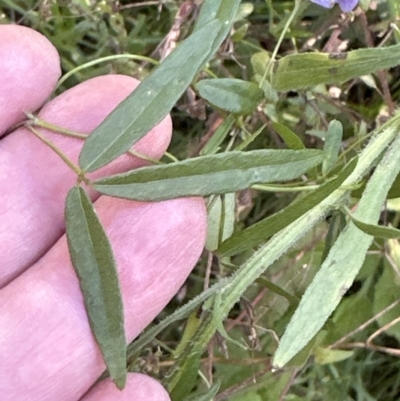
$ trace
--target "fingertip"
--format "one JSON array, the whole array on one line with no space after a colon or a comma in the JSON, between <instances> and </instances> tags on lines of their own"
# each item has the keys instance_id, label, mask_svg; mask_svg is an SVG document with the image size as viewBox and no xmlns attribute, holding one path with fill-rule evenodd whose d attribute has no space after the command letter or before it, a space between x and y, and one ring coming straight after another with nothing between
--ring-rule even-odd
<instances>
[{"instance_id":1,"label":"fingertip","mask_svg":"<svg viewBox=\"0 0 400 401\"><path fill-rule=\"evenodd\" d=\"M23 271L59 238L64 228L63 215L65 197L68 191L76 182L76 176L56 154L25 128L20 128L2 140L2 148L0 154L0 166L3 173L0 177L0 187L7 188L7 192L0 193L0 202L7 213L3 219L0 228L3 252L0 264L0 288L8 283ZM39 113L40 118L54 125L80 133L88 134L96 128L117 105L139 85L139 81L131 77L122 75L107 75L93 78L65 92L45 105ZM140 153L156 159L162 156L169 144L172 134L171 116L167 116L138 142L132 147ZM41 132L67 156L76 165L84 140L61 135L42 128ZM148 164L143 160L125 153L110 164L91 174L89 179L119 173ZM96 199L98 194L91 190L92 199ZM110 138L117 133L110 131Z\"/></svg>"},{"instance_id":2,"label":"fingertip","mask_svg":"<svg viewBox=\"0 0 400 401\"><path fill-rule=\"evenodd\" d=\"M101 354L91 332L78 280L70 262L65 236L34 266L0 291L0 326L5 328L0 339L0 352L8 363L0 368L0 394L7 394L6 400L18 400L29 392L31 401L64 399L67 393L71 400L79 399L106 368ZM96 210L106 230L113 248L117 263L124 305L126 338L130 342L155 318L181 287L196 264L204 246L206 222L206 212L204 202L201 198L189 198L149 203L100 197L96 203Z\"/></svg>"},{"instance_id":3,"label":"fingertip","mask_svg":"<svg viewBox=\"0 0 400 401\"><path fill-rule=\"evenodd\" d=\"M126 387L122 391L118 390L114 383L109 378L102 381L93 387L80 401L133 401L131 400L140 401L170 401L170 397L164 388L155 380L145 375L137 373L130 373L128 375Z\"/></svg>"},{"instance_id":4,"label":"fingertip","mask_svg":"<svg viewBox=\"0 0 400 401\"><path fill-rule=\"evenodd\" d=\"M57 51L50 41L40 33L24 26L12 25L0 25L0 85L1 89L0 102L0 135L6 131L9 127L25 117L24 112L32 112L38 109L51 94L61 73L60 62Z\"/></svg>"}]
</instances>

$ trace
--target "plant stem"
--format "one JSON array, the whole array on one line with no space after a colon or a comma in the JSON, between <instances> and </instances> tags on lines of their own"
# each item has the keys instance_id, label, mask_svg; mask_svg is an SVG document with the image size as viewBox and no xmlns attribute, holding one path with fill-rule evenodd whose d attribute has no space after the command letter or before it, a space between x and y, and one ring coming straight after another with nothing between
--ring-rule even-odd
<instances>
[{"instance_id":1,"label":"plant stem","mask_svg":"<svg viewBox=\"0 0 400 401\"><path fill-rule=\"evenodd\" d=\"M33 125L38 126L42 128L47 129L65 136L75 138L81 139L85 140L89 135L84 133L80 133L63 128L52 124L48 122L37 117L30 113L26 113L27 117L31 120L25 124L28 128ZM130 150L126 153L138 158L149 162L152 164L164 164L164 163L156 159L150 157L134 150Z\"/></svg>"},{"instance_id":2,"label":"plant stem","mask_svg":"<svg viewBox=\"0 0 400 401\"><path fill-rule=\"evenodd\" d=\"M70 71L63 76L59 81L55 89L57 89L68 79L73 75L80 71L101 63L108 61L111 61L119 59L129 59L145 61L155 65L159 65L159 62L151 58L143 56L138 55L126 54L119 54L117 55L107 56L89 62L75 68Z\"/></svg>"},{"instance_id":3,"label":"plant stem","mask_svg":"<svg viewBox=\"0 0 400 401\"><path fill-rule=\"evenodd\" d=\"M55 152L77 175L79 179L83 181L87 184L90 182L84 177L83 171L68 158L56 145L45 137L37 130L33 127L31 126L27 126L28 129L38 138Z\"/></svg>"}]
</instances>

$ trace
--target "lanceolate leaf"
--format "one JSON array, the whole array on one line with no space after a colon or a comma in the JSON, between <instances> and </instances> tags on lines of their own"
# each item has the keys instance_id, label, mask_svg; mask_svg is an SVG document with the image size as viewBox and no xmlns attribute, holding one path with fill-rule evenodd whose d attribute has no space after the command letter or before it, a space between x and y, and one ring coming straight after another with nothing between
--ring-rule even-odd
<instances>
[{"instance_id":1,"label":"lanceolate leaf","mask_svg":"<svg viewBox=\"0 0 400 401\"><path fill-rule=\"evenodd\" d=\"M312 149L299 151L287 150L258 150L246 152L231 152L195 158L167 165L145 167L123 174L101 179L94 182L93 187L99 192L113 196L130 199L152 201L186 196L218 194L238 191L257 183L292 180L300 176L312 167L321 163L324 157L322 151Z\"/></svg>"},{"instance_id":2,"label":"lanceolate leaf","mask_svg":"<svg viewBox=\"0 0 400 401\"><path fill-rule=\"evenodd\" d=\"M209 57L211 57L218 49L228 34L240 6L241 0L205 0L202 4L201 10L197 19L194 31L195 32L201 29L206 25L213 20L218 20L221 24L221 28L210 51Z\"/></svg>"},{"instance_id":3,"label":"lanceolate leaf","mask_svg":"<svg viewBox=\"0 0 400 401\"><path fill-rule=\"evenodd\" d=\"M242 231L235 234L221 244L216 253L221 257L230 256L255 247L263 243L270 237L291 223L331 194L334 190L338 188L352 172L357 164L357 158L354 158L338 175L338 176L322 185L316 190L302 197L280 211L271 216L266 218Z\"/></svg>"},{"instance_id":4,"label":"lanceolate leaf","mask_svg":"<svg viewBox=\"0 0 400 401\"><path fill-rule=\"evenodd\" d=\"M149 77L144 80L130 96L124 100L86 140L82 149L79 160L79 164L84 171L93 171L112 161L126 151L166 116L180 97L190 84L195 76L207 60L215 40L220 31L221 24L218 20L214 20L191 35L176 48Z\"/></svg>"},{"instance_id":5,"label":"lanceolate leaf","mask_svg":"<svg viewBox=\"0 0 400 401\"><path fill-rule=\"evenodd\" d=\"M374 224L368 224L362 221L357 219L353 216L351 216L353 223L361 230L365 233L375 237L379 237L388 239L393 238L400 238L400 230L392 227L387 227Z\"/></svg>"},{"instance_id":6,"label":"lanceolate leaf","mask_svg":"<svg viewBox=\"0 0 400 401\"><path fill-rule=\"evenodd\" d=\"M219 149L221 144L225 139L231 131L232 126L235 122L235 117L231 114L225 119L212 136L207 142L202 150L201 149L200 155L205 155L210 154L217 153Z\"/></svg>"},{"instance_id":7,"label":"lanceolate leaf","mask_svg":"<svg viewBox=\"0 0 400 401\"><path fill-rule=\"evenodd\" d=\"M193 33L178 46L161 64L150 76L146 78L132 94L116 108L97 129L86 140L81 152L79 160L80 167L85 171L93 171L107 164L126 151L166 116L203 66L217 50L229 32L235 16L240 5L241 0L205 0Z\"/></svg>"},{"instance_id":8,"label":"lanceolate leaf","mask_svg":"<svg viewBox=\"0 0 400 401\"><path fill-rule=\"evenodd\" d=\"M249 259L228 279L220 292L222 296L222 301L216 310L218 317L226 317L233 306L238 302L246 289L251 285L279 258L290 249L336 205L342 204L348 196L351 186L357 184L360 180L370 169L373 164L388 147L394 138L398 137L400 115L398 114L375 132L367 146L360 153L356 168L344 182L342 186L332 192L329 196L286 227L277 233ZM193 338L182 355L189 355L193 353L202 353L218 328L215 324L212 315L207 315ZM185 359L181 357L171 369L168 376L167 388L171 390L180 379L187 366ZM295 334L302 335L301 329ZM320 300L317 306L322 305Z\"/></svg>"},{"instance_id":9,"label":"lanceolate leaf","mask_svg":"<svg viewBox=\"0 0 400 401\"><path fill-rule=\"evenodd\" d=\"M353 282L363 263L367 252L373 240L373 236L366 234L350 222L342 232L333 246L323 264L310 285L307 289L281 340L273 361L274 366L281 367L291 359L317 334L339 303L341 299ZM400 151L400 137L397 137L390 147L385 155L376 168L365 190L355 213L356 219L362 219L369 224L376 224L388 192L400 169L398 161L398 155Z\"/></svg>"},{"instance_id":10,"label":"lanceolate leaf","mask_svg":"<svg viewBox=\"0 0 400 401\"><path fill-rule=\"evenodd\" d=\"M282 138L288 147L295 150L305 149L305 147L300 138L291 130L284 125L278 122L274 122L271 124L273 128Z\"/></svg>"},{"instance_id":11,"label":"lanceolate leaf","mask_svg":"<svg viewBox=\"0 0 400 401\"><path fill-rule=\"evenodd\" d=\"M85 191L80 187L73 187L68 194L66 202L66 232L71 260L77 274L83 295L91 329L97 341L110 375L120 390L125 386L126 378L126 344L123 319L123 307L116 267L111 247L105 232L94 210L91 202Z\"/></svg>"},{"instance_id":12,"label":"lanceolate leaf","mask_svg":"<svg viewBox=\"0 0 400 401\"><path fill-rule=\"evenodd\" d=\"M334 120L330 122L325 138L323 151L326 152L326 158L323 163L322 168L322 173L325 175L333 168L337 160L340 149L342 143L343 131L343 126L338 120Z\"/></svg>"},{"instance_id":13,"label":"lanceolate leaf","mask_svg":"<svg viewBox=\"0 0 400 401\"><path fill-rule=\"evenodd\" d=\"M275 89L281 91L286 91L300 89L318 85L319 84L336 84L381 70L393 67L400 64L400 44L387 47L362 49L339 54L317 53L311 53L295 54L284 57L280 60L277 63L272 83Z\"/></svg>"},{"instance_id":14,"label":"lanceolate leaf","mask_svg":"<svg viewBox=\"0 0 400 401\"><path fill-rule=\"evenodd\" d=\"M193 393L186 397L185 397L184 401L209 401L214 399L214 398L217 394L221 386L221 382L219 380L212 384L211 387L206 390L201 389Z\"/></svg>"}]
</instances>

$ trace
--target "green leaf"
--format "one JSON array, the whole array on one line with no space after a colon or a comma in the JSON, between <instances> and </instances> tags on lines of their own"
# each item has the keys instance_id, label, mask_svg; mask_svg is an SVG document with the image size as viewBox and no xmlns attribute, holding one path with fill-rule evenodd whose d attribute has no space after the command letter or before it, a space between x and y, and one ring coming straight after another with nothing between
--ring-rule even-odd
<instances>
[{"instance_id":1,"label":"green leaf","mask_svg":"<svg viewBox=\"0 0 400 401\"><path fill-rule=\"evenodd\" d=\"M267 66L270 61L270 56L268 52L266 51L261 51L253 54L252 55L250 61L253 68L254 74L258 75L262 77L263 76L265 71L265 67Z\"/></svg>"},{"instance_id":2,"label":"green leaf","mask_svg":"<svg viewBox=\"0 0 400 401\"><path fill-rule=\"evenodd\" d=\"M235 117L231 114L222 122L212 136L207 142L201 151L199 155L205 155L210 154L217 153L221 144L225 139L231 131L232 126L235 122Z\"/></svg>"},{"instance_id":3,"label":"green leaf","mask_svg":"<svg viewBox=\"0 0 400 401\"><path fill-rule=\"evenodd\" d=\"M387 198L388 200L400 198L400 175L398 175L393 183L391 188L388 193ZM360 199L365 188L366 181L364 181L360 187L353 191L352 192L351 196L357 199Z\"/></svg>"},{"instance_id":4,"label":"green leaf","mask_svg":"<svg viewBox=\"0 0 400 401\"><path fill-rule=\"evenodd\" d=\"M322 165L322 173L325 175L329 173L336 163L342 142L343 132L343 126L338 120L334 120L329 123L328 130L325 136L324 148L323 149L326 153L326 157Z\"/></svg>"},{"instance_id":5,"label":"green leaf","mask_svg":"<svg viewBox=\"0 0 400 401\"><path fill-rule=\"evenodd\" d=\"M233 34L230 36L230 40L235 43L238 43L242 41L247 34L249 29L250 25L249 23L243 23L239 28L235 30Z\"/></svg>"},{"instance_id":6,"label":"green leaf","mask_svg":"<svg viewBox=\"0 0 400 401\"><path fill-rule=\"evenodd\" d=\"M201 353L193 353L188 355L186 360L187 364L184 369L180 378L175 385L172 391L170 389L166 389L170 392L171 401L179 401L183 399L189 395L196 384L196 381L200 367L201 357Z\"/></svg>"},{"instance_id":7,"label":"green leaf","mask_svg":"<svg viewBox=\"0 0 400 401\"><path fill-rule=\"evenodd\" d=\"M300 151L284 150L258 150L246 152L231 152L200 157L166 165L144 167L122 174L100 179L93 183L93 188L104 194L123 198L147 201L155 201L188 196L218 194L238 191L257 183L292 180L302 175L310 168L322 162L324 152L313 149Z\"/></svg>"},{"instance_id":8,"label":"green leaf","mask_svg":"<svg viewBox=\"0 0 400 401\"><path fill-rule=\"evenodd\" d=\"M207 236L205 248L212 252L216 250L221 242L230 237L233 233L235 221L235 213L236 199L234 193L217 196L211 200L211 204L208 208L207 223Z\"/></svg>"},{"instance_id":9,"label":"green leaf","mask_svg":"<svg viewBox=\"0 0 400 401\"><path fill-rule=\"evenodd\" d=\"M400 196L400 175L398 175L395 180L388 194L388 199L399 198Z\"/></svg>"},{"instance_id":10,"label":"green leaf","mask_svg":"<svg viewBox=\"0 0 400 401\"><path fill-rule=\"evenodd\" d=\"M124 326L123 306L116 267L110 243L87 194L81 187L73 187L67 195L65 212L66 226L66 232L71 260L76 272L83 295L90 325L110 374L119 389L124 388L126 381L126 346Z\"/></svg>"},{"instance_id":11,"label":"green leaf","mask_svg":"<svg viewBox=\"0 0 400 401\"><path fill-rule=\"evenodd\" d=\"M256 382L256 391L259 396L258 400L257 398L249 399L252 401L275 401L282 397L281 396L287 392L288 385L291 381L293 376L293 369L288 369L287 371L283 371L278 374L270 372L266 373L260 381ZM246 401L246 399L241 397L246 395L238 393L240 395L231 397L229 401ZM293 396L284 401L296 401Z\"/></svg>"},{"instance_id":12,"label":"green leaf","mask_svg":"<svg viewBox=\"0 0 400 401\"><path fill-rule=\"evenodd\" d=\"M390 263L385 263L383 273L379 278L374 288L373 310L373 314L376 315L380 313L394 303L399 300L400 284L398 275L394 272L393 267L388 264ZM388 335L395 337L400 342L400 328L399 324L389 327L387 326L393 321L399 318L400 309L399 303L377 318L378 327L387 327L385 331Z\"/></svg>"},{"instance_id":13,"label":"green leaf","mask_svg":"<svg viewBox=\"0 0 400 401\"><path fill-rule=\"evenodd\" d=\"M400 114L396 114L394 117L377 129L368 144L360 153L356 168L343 183L343 187L339 187L328 196L289 225L277 233L237 270L225 283L219 292L222 300L219 306L218 318L227 316L229 312L240 299L244 292L248 288L280 257L291 248L335 206L345 201L349 194L349 187L359 182L362 177L367 173L375 162L388 147L398 135L400 119ZM189 355L193 353L202 353L218 328L212 314L205 317L204 323L200 325L192 341L188 343L183 355ZM188 366L182 356L167 373L168 377L167 389L172 390ZM216 283L212 288L216 288L220 283Z\"/></svg>"},{"instance_id":14,"label":"green leaf","mask_svg":"<svg viewBox=\"0 0 400 401\"><path fill-rule=\"evenodd\" d=\"M189 396L184 399L184 401L210 401L214 399L214 398L217 394L221 386L221 383L218 379L216 382L211 385L209 389L205 391L203 390L198 391L189 395Z\"/></svg>"},{"instance_id":15,"label":"green leaf","mask_svg":"<svg viewBox=\"0 0 400 401\"><path fill-rule=\"evenodd\" d=\"M295 305L296 306L298 305L299 301L296 297L292 295L281 287L266 279L262 276L260 276L257 280L256 282L270 291L278 295L283 297L288 301L291 306Z\"/></svg>"},{"instance_id":16,"label":"green leaf","mask_svg":"<svg viewBox=\"0 0 400 401\"><path fill-rule=\"evenodd\" d=\"M400 238L400 230L392 227L388 227L372 224L368 224L362 221L357 219L352 215L350 215L353 222L357 227L365 233L374 237L387 238L385 239L394 238Z\"/></svg>"},{"instance_id":17,"label":"green leaf","mask_svg":"<svg viewBox=\"0 0 400 401\"><path fill-rule=\"evenodd\" d=\"M275 89L281 91L286 91L300 89L315 86L319 84L336 84L381 70L393 67L400 64L400 44L391 46L376 48L361 49L339 54L317 53L311 53L295 54L284 57L277 62L272 82Z\"/></svg>"},{"instance_id":18,"label":"green leaf","mask_svg":"<svg viewBox=\"0 0 400 401\"><path fill-rule=\"evenodd\" d=\"M236 14L234 22L236 22L242 20L243 20L249 16L254 12L254 4L253 4L249 2L245 2L240 5L240 6L237 13Z\"/></svg>"},{"instance_id":19,"label":"green leaf","mask_svg":"<svg viewBox=\"0 0 400 401\"><path fill-rule=\"evenodd\" d=\"M189 315L189 316L187 320L185 328L182 335L181 334L181 339L179 343L173 353L173 357L176 359L182 352L186 345L191 339L196 330L199 326L201 322L201 320L198 316L198 310L193 312Z\"/></svg>"},{"instance_id":20,"label":"green leaf","mask_svg":"<svg viewBox=\"0 0 400 401\"><path fill-rule=\"evenodd\" d=\"M155 326L146 329L139 338L134 340L128 347L128 359L135 359L146 345L152 342L157 335L162 332L173 323L185 318L192 312L199 308L202 304L214 296L223 289L227 281L227 278L221 278L218 282L208 289L204 291L171 314L162 320Z\"/></svg>"},{"instance_id":21,"label":"green leaf","mask_svg":"<svg viewBox=\"0 0 400 401\"><path fill-rule=\"evenodd\" d=\"M373 304L370 296L371 290L371 281L374 281L373 286L373 290L375 294L375 286L376 278L372 277L379 267L380 259L380 255L376 255L371 259L367 257L362 269L370 270L369 276L364 280L361 289L355 294L351 296L343 298L330 321L329 329L323 343L324 346L335 344L335 348L339 345L336 343L349 333L354 331L367 321L373 317ZM355 334L351 337L351 341L357 341L364 337L364 333L360 332ZM356 277L361 280L360 274Z\"/></svg>"},{"instance_id":22,"label":"green leaf","mask_svg":"<svg viewBox=\"0 0 400 401\"><path fill-rule=\"evenodd\" d=\"M22 15L24 15L28 12L26 10L21 7L13 1L9 0L3 0L2 3L3 3L2 8L5 5L12 10L14 10ZM28 8L29 10L29 6L27 6Z\"/></svg>"},{"instance_id":23,"label":"green leaf","mask_svg":"<svg viewBox=\"0 0 400 401\"><path fill-rule=\"evenodd\" d=\"M305 346L318 332L335 309L358 273L364 261L368 249L372 242L373 237L359 230L351 221L337 239L320 269L307 289L281 340L274 358L273 364L277 367L282 367ZM388 192L400 169L398 158L400 151L400 137L397 137L377 166L365 190L355 214L355 218L361 218L369 224L373 224L377 222Z\"/></svg>"},{"instance_id":24,"label":"green leaf","mask_svg":"<svg viewBox=\"0 0 400 401\"><path fill-rule=\"evenodd\" d=\"M79 159L80 167L85 171L93 171L107 164L125 152L168 114L177 101L190 84L195 76L207 60L213 44L222 27L219 21L214 20L188 37L163 61L159 67L137 87L135 91L122 102L85 141Z\"/></svg>"},{"instance_id":25,"label":"green leaf","mask_svg":"<svg viewBox=\"0 0 400 401\"><path fill-rule=\"evenodd\" d=\"M202 5L200 12L197 18L196 24L193 32L200 30L210 22L217 19L221 24L221 28L210 51L210 57L216 52L230 31L233 22L239 10L241 0L205 0Z\"/></svg>"},{"instance_id":26,"label":"green leaf","mask_svg":"<svg viewBox=\"0 0 400 401\"><path fill-rule=\"evenodd\" d=\"M221 25L220 29L214 41L206 58L206 62L210 60L213 55L217 52L223 42L231 31L232 26L238 16L240 18L240 12L241 0L204 0L202 3L200 12L196 19L196 23L193 32L194 33L201 29L214 20L219 21Z\"/></svg>"},{"instance_id":27,"label":"green leaf","mask_svg":"<svg viewBox=\"0 0 400 401\"><path fill-rule=\"evenodd\" d=\"M329 226L327 234L325 238L325 242L324 249L322 255L322 261L326 258L330 250L346 226L347 222L346 217L344 213L338 210L333 210L331 216L328 217L327 222L329 222Z\"/></svg>"},{"instance_id":28,"label":"green leaf","mask_svg":"<svg viewBox=\"0 0 400 401\"><path fill-rule=\"evenodd\" d=\"M357 160L355 157L338 175L338 176L322 185L316 190L300 198L282 210L271 216L266 218L244 230L233 235L221 245L217 251L217 255L221 257L230 256L239 253L257 246L264 242L270 237L294 221L299 217L312 208L328 196L343 183L346 178L350 175L357 165Z\"/></svg>"},{"instance_id":29,"label":"green leaf","mask_svg":"<svg viewBox=\"0 0 400 401\"><path fill-rule=\"evenodd\" d=\"M198 72L209 60L218 49L230 31L231 27L240 5L241 0L205 0L202 5L193 33L178 46L161 64L150 76L146 78L130 96L122 102L88 138L85 142L80 155L79 164L84 171L93 171L107 164L126 151L166 116L190 84ZM109 134L115 132L115 135Z\"/></svg>"},{"instance_id":30,"label":"green leaf","mask_svg":"<svg viewBox=\"0 0 400 401\"><path fill-rule=\"evenodd\" d=\"M196 84L196 88L200 95L202 97L217 108L236 114L252 114L263 98L264 94L262 90L254 83L238 79L226 78L222 78L220 79L206 79L202 80Z\"/></svg>"},{"instance_id":31,"label":"green leaf","mask_svg":"<svg viewBox=\"0 0 400 401\"><path fill-rule=\"evenodd\" d=\"M354 351L339 350L326 348L322 347L316 347L313 353L315 358L315 362L319 364L329 364L342 361L351 357L354 355Z\"/></svg>"},{"instance_id":32,"label":"green leaf","mask_svg":"<svg viewBox=\"0 0 400 401\"><path fill-rule=\"evenodd\" d=\"M305 147L303 143L299 137L291 130L284 125L280 123L276 122L276 123L272 122L272 127L279 135L284 141L287 146L291 149L298 150L305 149Z\"/></svg>"}]
</instances>

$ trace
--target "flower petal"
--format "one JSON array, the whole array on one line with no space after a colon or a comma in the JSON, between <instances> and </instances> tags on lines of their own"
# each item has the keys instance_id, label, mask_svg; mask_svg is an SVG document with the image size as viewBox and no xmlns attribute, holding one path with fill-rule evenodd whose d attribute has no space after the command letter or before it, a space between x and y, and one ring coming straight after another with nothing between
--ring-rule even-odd
<instances>
[{"instance_id":1,"label":"flower petal","mask_svg":"<svg viewBox=\"0 0 400 401\"><path fill-rule=\"evenodd\" d=\"M353 10L357 5L359 1L360 0L338 0L338 2L343 12L349 12Z\"/></svg>"},{"instance_id":2,"label":"flower petal","mask_svg":"<svg viewBox=\"0 0 400 401\"><path fill-rule=\"evenodd\" d=\"M335 0L311 0L311 2L312 2L326 8L332 8L337 1Z\"/></svg>"}]
</instances>

